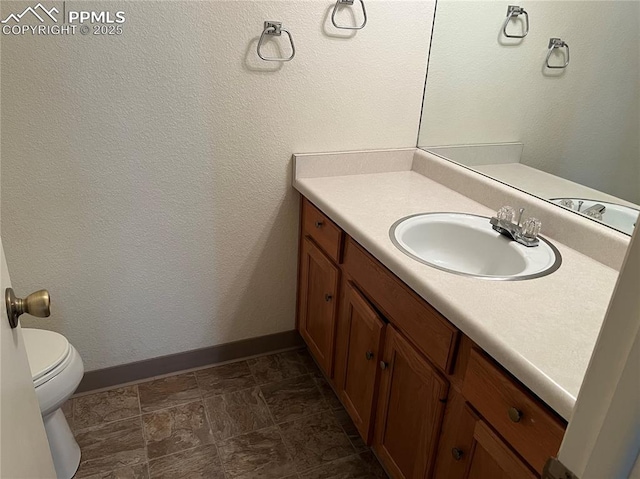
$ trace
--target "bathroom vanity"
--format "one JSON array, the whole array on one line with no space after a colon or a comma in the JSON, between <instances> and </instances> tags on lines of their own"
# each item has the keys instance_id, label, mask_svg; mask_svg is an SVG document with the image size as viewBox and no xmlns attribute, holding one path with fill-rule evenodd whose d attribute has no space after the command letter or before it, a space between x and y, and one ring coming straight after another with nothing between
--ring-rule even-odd
<instances>
[{"instance_id":1,"label":"bathroom vanity","mask_svg":"<svg viewBox=\"0 0 640 479\"><path fill-rule=\"evenodd\" d=\"M538 478L548 457L556 456L615 282L616 270L556 242L563 257L562 268L548 276L525 281L493 281L456 275L424 265L401 253L390 241L388 229L399 216L428 211L463 211L491 216L490 209L429 178L428 171L436 175L438 160L423 152L403 151L296 159L295 187L302 193L299 262L297 328L361 434L393 478ZM564 283L575 274L595 274L598 291L589 295L580 287ZM464 183L456 174L466 174L452 163L448 181Z\"/></svg>"}]
</instances>

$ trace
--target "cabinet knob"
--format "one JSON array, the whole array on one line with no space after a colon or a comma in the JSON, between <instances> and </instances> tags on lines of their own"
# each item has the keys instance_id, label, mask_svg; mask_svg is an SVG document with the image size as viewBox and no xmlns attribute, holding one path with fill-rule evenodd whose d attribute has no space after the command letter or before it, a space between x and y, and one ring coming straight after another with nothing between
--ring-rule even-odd
<instances>
[{"instance_id":1,"label":"cabinet knob","mask_svg":"<svg viewBox=\"0 0 640 479\"><path fill-rule=\"evenodd\" d=\"M384 370L388 368L389 364L388 363L384 361L380 361L380 368Z\"/></svg>"},{"instance_id":2,"label":"cabinet knob","mask_svg":"<svg viewBox=\"0 0 640 479\"><path fill-rule=\"evenodd\" d=\"M371 360L374 356L373 352L371 351L367 351L365 355L367 360Z\"/></svg>"},{"instance_id":3,"label":"cabinet knob","mask_svg":"<svg viewBox=\"0 0 640 479\"><path fill-rule=\"evenodd\" d=\"M315 227L319 229L320 228L324 225L324 221L316 221L315 223Z\"/></svg>"},{"instance_id":4,"label":"cabinet knob","mask_svg":"<svg viewBox=\"0 0 640 479\"><path fill-rule=\"evenodd\" d=\"M330 294L329 293L325 294L324 298L326 302L330 302L333 298L334 297Z\"/></svg>"},{"instance_id":5,"label":"cabinet knob","mask_svg":"<svg viewBox=\"0 0 640 479\"><path fill-rule=\"evenodd\" d=\"M453 459L457 461L461 460L464 454L462 450L454 447L451 451Z\"/></svg>"},{"instance_id":6,"label":"cabinet knob","mask_svg":"<svg viewBox=\"0 0 640 479\"><path fill-rule=\"evenodd\" d=\"M510 407L508 411L508 413L509 417L512 422L517 423L522 419L523 414L521 411L514 407Z\"/></svg>"}]
</instances>

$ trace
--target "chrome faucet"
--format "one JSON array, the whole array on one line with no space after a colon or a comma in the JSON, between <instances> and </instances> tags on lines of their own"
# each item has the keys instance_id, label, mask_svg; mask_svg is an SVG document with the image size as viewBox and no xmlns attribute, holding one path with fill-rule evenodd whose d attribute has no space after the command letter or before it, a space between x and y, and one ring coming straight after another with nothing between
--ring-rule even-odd
<instances>
[{"instance_id":1,"label":"chrome faucet","mask_svg":"<svg viewBox=\"0 0 640 479\"><path fill-rule=\"evenodd\" d=\"M602 215L606 212L606 208L604 205L597 203L582 211L580 212L586 216L590 216L598 219L602 219Z\"/></svg>"},{"instance_id":2,"label":"chrome faucet","mask_svg":"<svg viewBox=\"0 0 640 479\"><path fill-rule=\"evenodd\" d=\"M539 244L538 236L541 228L541 222L537 219L532 217L522 222L524 208L520 208L517 222L512 221L515 215L515 210L510 206L504 206L497 212L496 216L491 218L490 222L494 230L527 247L533 247Z\"/></svg>"}]
</instances>

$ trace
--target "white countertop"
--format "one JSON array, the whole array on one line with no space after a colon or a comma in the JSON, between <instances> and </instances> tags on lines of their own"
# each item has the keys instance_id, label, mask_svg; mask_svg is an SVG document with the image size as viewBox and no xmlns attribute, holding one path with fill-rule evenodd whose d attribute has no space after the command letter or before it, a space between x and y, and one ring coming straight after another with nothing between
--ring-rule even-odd
<instances>
[{"instance_id":1,"label":"white countertop","mask_svg":"<svg viewBox=\"0 0 640 479\"><path fill-rule=\"evenodd\" d=\"M429 212L463 212L491 216L494 211L412 170L358 174L353 170L342 176L322 176L322 166L317 166L312 177L296 176L294 186L352 237L522 382L559 414L569 420L619 272L550 238L562 255L562 265L557 271L545 277L522 281L494 281L462 276L438 270L413 260L395 247L389 237L389 229L396 220L411 214ZM398 164L410 161L403 157Z\"/></svg>"}]
</instances>

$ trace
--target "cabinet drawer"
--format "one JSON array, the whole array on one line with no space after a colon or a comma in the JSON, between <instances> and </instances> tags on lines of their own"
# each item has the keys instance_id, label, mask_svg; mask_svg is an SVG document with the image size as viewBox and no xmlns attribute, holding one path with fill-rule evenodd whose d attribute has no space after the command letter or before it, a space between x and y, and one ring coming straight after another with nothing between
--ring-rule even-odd
<instances>
[{"instance_id":1,"label":"cabinet drawer","mask_svg":"<svg viewBox=\"0 0 640 479\"><path fill-rule=\"evenodd\" d=\"M302 204L302 220L303 234L312 238L334 262L340 263L342 248L344 234L341 229L305 198Z\"/></svg>"},{"instance_id":2,"label":"cabinet drawer","mask_svg":"<svg viewBox=\"0 0 640 479\"><path fill-rule=\"evenodd\" d=\"M478 411L536 471L541 472L547 459L557 454L563 437L565 428L564 424L549 411L544 404L534 397L521 385L480 352L474 349L471 352L463 385L463 395Z\"/></svg>"},{"instance_id":3,"label":"cabinet drawer","mask_svg":"<svg viewBox=\"0 0 640 479\"><path fill-rule=\"evenodd\" d=\"M436 365L446 372L451 372L459 331L430 306L349 237L345 249L345 268L353 279L368 296L371 301L380 309L391 323L396 325L415 345L425 355Z\"/></svg>"}]
</instances>

